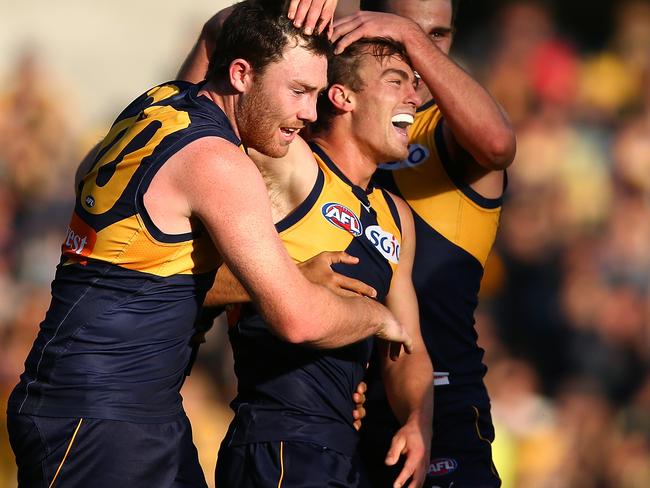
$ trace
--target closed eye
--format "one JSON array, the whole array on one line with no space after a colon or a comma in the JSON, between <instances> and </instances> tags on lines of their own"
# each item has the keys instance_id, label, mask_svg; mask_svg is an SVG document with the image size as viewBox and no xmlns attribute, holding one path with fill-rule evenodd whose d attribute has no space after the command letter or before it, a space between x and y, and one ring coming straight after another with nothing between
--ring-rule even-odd
<instances>
[{"instance_id":1,"label":"closed eye","mask_svg":"<svg viewBox=\"0 0 650 488\"><path fill-rule=\"evenodd\" d=\"M433 39L440 39L449 37L453 32L453 29L449 28L438 28L431 31L430 30L429 36Z\"/></svg>"}]
</instances>

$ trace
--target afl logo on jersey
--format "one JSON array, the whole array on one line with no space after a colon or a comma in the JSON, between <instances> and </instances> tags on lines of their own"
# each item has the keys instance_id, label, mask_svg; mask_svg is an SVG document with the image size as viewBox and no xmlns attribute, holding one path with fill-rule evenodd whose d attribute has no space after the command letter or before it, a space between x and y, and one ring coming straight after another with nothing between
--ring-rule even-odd
<instances>
[{"instance_id":1,"label":"afl logo on jersey","mask_svg":"<svg viewBox=\"0 0 650 488\"><path fill-rule=\"evenodd\" d=\"M331 202L323 205L322 208L322 214L326 220L330 222L333 225L352 234L353 236L358 237L362 235L362 225L359 219L354 212L347 207L338 203Z\"/></svg>"},{"instance_id":2,"label":"afl logo on jersey","mask_svg":"<svg viewBox=\"0 0 650 488\"><path fill-rule=\"evenodd\" d=\"M431 461L427 471L427 476L441 476L449 474L456 470L458 466L457 460L450 458L438 458Z\"/></svg>"},{"instance_id":3,"label":"afl logo on jersey","mask_svg":"<svg viewBox=\"0 0 650 488\"><path fill-rule=\"evenodd\" d=\"M374 225L366 228L365 233L366 237L379 252L389 261L396 264L399 263L400 243L391 233L384 231L380 226Z\"/></svg>"},{"instance_id":4,"label":"afl logo on jersey","mask_svg":"<svg viewBox=\"0 0 650 488\"><path fill-rule=\"evenodd\" d=\"M409 154L407 159L397 162L385 163L380 165L379 168L385 170L397 170L405 168L417 166L427 160L430 154L429 148L420 144L409 144Z\"/></svg>"},{"instance_id":5,"label":"afl logo on jersey","mask_svg":"<svg viewBox=\"0 0 650 488\"><path fill-rule=\"evenodd\" d=\"M95 199L90 195L88 195L85 199L85 205L90 208L94 207L95 203Z\"/></svg>"}]
</instances>

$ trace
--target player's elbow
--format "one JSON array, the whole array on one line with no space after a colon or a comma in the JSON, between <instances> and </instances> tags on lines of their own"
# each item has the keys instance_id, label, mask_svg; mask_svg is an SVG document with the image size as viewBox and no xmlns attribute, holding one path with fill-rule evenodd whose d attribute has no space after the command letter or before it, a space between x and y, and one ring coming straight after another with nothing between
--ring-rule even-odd
<instances>
[{"instance_id":1,"label":"player's elbow","mask_svg":"<svg viewBox=\"0 0 650 488\"><path fill-rule=\"evenodd\" d=\"M272 326L273 332L282 340L288 343L297 345L306 344L318 339L315 335L313 329L309 326L310 320L297 310L285 310L274 319L268 320Z\"/></svg>"},{"instance_id":2,"label":"player's elbow","mask_svg":"<svg viewBox=\"0 0 650 488\"><path fill-rule=\"evenodd\" d=\"M492 136L487 143L481 158L484 167L494 171L504 170L510 166L514 159L516 151L516 140L513 130L505 130Z\"/></svg>"}]
</instances>

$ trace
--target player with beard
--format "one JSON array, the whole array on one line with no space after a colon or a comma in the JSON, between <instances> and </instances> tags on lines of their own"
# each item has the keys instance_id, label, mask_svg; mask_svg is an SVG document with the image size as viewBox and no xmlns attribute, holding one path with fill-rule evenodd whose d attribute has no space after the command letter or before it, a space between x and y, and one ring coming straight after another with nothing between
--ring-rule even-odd
<instances>
[{"instance_id":1,"label":"player with beard","mask_svg":"<svg viewBox=\"0 0 650 488\"><path fill-rule=\"evenodd\" d=\"M316 96L325 85L329 44L323 36L304 36L283 13L244 3L234 10L231 23L223 28L222 39L229 53L215 59L215 67L206 83L170 82L151 89L134 101L119 115L110 132L80 167L75 206L52 287L52 301L8 406L8 430L18 466L19 486L141 487L206 486L179 391L189 367L196 317L219 264L225 262L242 281L274 332L287 341L314 347L335 347L355 342L373 334L410 345L410 339L389 311L371 299L340 297L307 281L292 262L274 230L264 180L241 146L256 148L276 157L286 154L298 128L315 119Z\"/></svg>"},{"instance_id":2,"label":"player with beard","mask_svg":"<svg viewBox=\"0 0 650 488\"><path fill-rule=\"evenodd\" d=\"M515 140L510 124L498 105L486 91L448 57L454 29L453 21L457 0L386 0L362 2L362 6L383 12L359 12L336 22L333 39L337 40L337 52L361 38L389 34L404 43L415 68L421 77L418 92L424 103L419 108L411 132L408 158L379 170L376 180L404 198L413 210L417 245L413 277L419 302L422 333L435 369L435 400L432 447L426 487L499 487L500 481L492 461L491 444L494 438L489 399L483 380L487 368L482 364L483 350L478 346L473 317L485 263L496 236L505 184L505 169L514 158ZM376 487L390 487L391 471L384 464L384 449L398 425L390 412L376 371L370 371L368 385L367 417L362 428L362 451Z\"/></svg>"},{"instance_id":3,"label":"player with beard","mask_svg":"<svg viewBox=\"0 0 650 488\"><path fill-rule=\"evenodd\" d=\"M356 265L334 264L335 271L371 285L413 336L414 352L391 363L384 351L380 360L391 403L402 425L386 452L394 463L404 453L407 461L391 481L400 487L412 476L410 487L419 486L423 479L429 441L432 409L432 368L419 332L417 305L411 278L414 240L412 216L405 203L369 182L378 164L407 156L407 129L420 102L415 93L415 78L401 45L389 39L367 39L352 46L342 55L330 60L328 92L319 99L317 123L312 124L310 145L298 137L285 157L277 159L250 152L267 184L277 230L294 261L304 261L325 250L342 250L359 259ZM216 474L216 486L261 487L323 486L370 487L357 456L357 434L353 426L351 395L366 369L372 347L371 339L333 350L316 352L275 339L254 306L246 305L230 313L229 334L233 348L239 393L231 405L236 414L219 452ZM222 269L206 304L214 306L248 299Z\"/></svg>"}]
</instances>

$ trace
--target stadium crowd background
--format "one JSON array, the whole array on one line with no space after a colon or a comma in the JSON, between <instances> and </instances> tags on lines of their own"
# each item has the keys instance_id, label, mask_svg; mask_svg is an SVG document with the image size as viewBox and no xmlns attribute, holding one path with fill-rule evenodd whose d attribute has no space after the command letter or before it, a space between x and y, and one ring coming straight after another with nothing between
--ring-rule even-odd
<instances>
[{"instance_id":1,"label":"stadium crowd background","mask_svg":"<svg viewBox=\"0 0 650 488\"><path fill-rule=\"evenodd\" d=\"M509 185L499 238L486 269L477 324L489 371L487 377L497 434L495 457L505 487L650 487L650 2L646 0L547 2L463 0L457 22L458 33L453 54L505 107L517 131L518 154L509 174ZM0 487L15 486L14 460L8 444L4 418L6 399L17 379L49 300L49 288L71 209L73 173L80 158L104 133L119 109L148 87L172 78L205 19L229 1L196 1L182 6L145 0L118 0L100 5L76 0L48 4L27 0L20 3L3 1L0 23L0 373ZM230 418L227 404L234 392L231 360L223 323L216 323L182 392L207 478L211 482L217 447Z\"/></svg>"}]
</instances>

